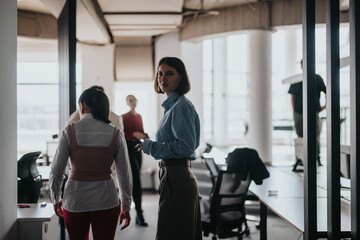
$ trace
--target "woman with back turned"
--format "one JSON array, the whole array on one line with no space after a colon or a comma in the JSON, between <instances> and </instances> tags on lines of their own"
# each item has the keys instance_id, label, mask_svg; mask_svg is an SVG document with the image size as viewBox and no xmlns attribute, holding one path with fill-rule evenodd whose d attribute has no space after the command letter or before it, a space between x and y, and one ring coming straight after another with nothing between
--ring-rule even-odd
<instances>
[{"instance_id":1,"label":"woman with back turned","mask_svg":"<svg viewBox=\"0 0 360 240\"><path fill-rule=\"evenodd\" d=\"M199 118L194 106L184 95L190 90L190 84L184 63L180 59L173 57L166 57L161 59L158 65L154 88L157 93L165 93L167 98L162 105L165 110L163 118L160 122L156 136L156 141L146 139L135 147L140 151L142 149L144 153L152 155L155 159L162 159L159 163L160 167L160 192L158 222L156 240L195 240L202 239L201 222L199 203L197 182L190 168L190 160L195 160L195 149L199 146L200 128Z\"/></svg>"},{"instance_id":2,"label":"woman with back turned","mask_svg":"<svg viewBox=\"0 0 360 240\"><path fill-rule=\"evenodd\" d=\"M86 89L79 98L79 104L81 119L65 128L62 132L52 166L49 180L52 200L56 214L60 217L64 217L65 222L70 238L75 240L88 239L90 223L94 239L114 239L118 218L120 213L120 225L124 219L126 224L121 229L126 228L130 222L130 209L132 189L132 178L125 140L122 133L109 122L109 100L103 92L96 89ZM62 200L61 186L63 179L63 175L69 156L71 168L69 179L66 184ZM120 209L118 194L114 182L111 178L111 165L115 160L121 203Z\"/></svg>"}]
</instances>

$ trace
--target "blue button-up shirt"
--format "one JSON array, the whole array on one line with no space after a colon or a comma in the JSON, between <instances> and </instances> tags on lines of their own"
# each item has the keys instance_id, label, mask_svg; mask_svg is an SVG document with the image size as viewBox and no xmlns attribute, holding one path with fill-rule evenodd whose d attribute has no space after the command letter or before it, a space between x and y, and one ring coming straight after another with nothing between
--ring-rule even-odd
<instances>
[{"instance_id":1,"label":"blue button-up shirt","mask_svg":"<svg viewBox=\"0 0 360 240\"><path fill-rule=\"evenodd\" d=\"M146 140L143 142L142 146L144 153L149 154L157 159L180 158L196 159L195 149L199 146L200 136L200 124L199 117L192 103L185 97L176 93L173 93L164 101L162 105L165 110L164 115L159 124L156 136L156 141Z\"/></svg>"}]
</instances>

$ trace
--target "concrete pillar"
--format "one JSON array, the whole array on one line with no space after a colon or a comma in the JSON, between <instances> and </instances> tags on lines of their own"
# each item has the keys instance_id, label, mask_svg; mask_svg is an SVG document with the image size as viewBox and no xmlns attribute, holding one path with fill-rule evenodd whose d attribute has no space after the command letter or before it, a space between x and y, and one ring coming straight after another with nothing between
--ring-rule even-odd
<instances>
[{"instance_id":1,"label":"concrete pillar","mask_svg":"<svg viewBox=\"0 0 360 240\"><path fill-rule=\"evenodd\" d=\"M256 149L264 162L272 162L272 120L271 86L271 32L262 30L254 30L249 32L250 42L249 40L250 57L250 121L249 125L250 147Z\"/></svg>"},{"instance_id":2,"label":"concrete pillar","mask_svg":"<svg viewBox=\"0 0 360 240\"><path fill-rule=\"evenodd\" d=\"M13 0L2 0L0 3L0 30L1 34L0 53L0 154L0 206L0 239L16 239L17 199L17 80L16 76L17 56L17 2Z\"/></svg>"},{"instance_id":3,"label":"concrete pillar","mask_svg":"<svg viewBox=\"0 0 360 240\"><path fill-rule=\"evenodd\" d=\"M214 39L213 46L213 56L214 86L214 142L218 147L226 146L227 142L227 102L226 104L227 98L227 56L226 38L218 38Z\"/></svg>"},{"instance_id":4,"label":"concrete pillar","mask_svg":"<svg viewBox=\"0 0 360 240\"><path fill-rule=\"evenodd\" d=\"M297 30L295 29L287 29L285 32L285 76L291 76L297 74L295 73L300 73L301 70L299 61L301 60L301 57L297 56L297 40L298 42L297 35Z\"/></svg>"},{"instance_id":5,"label":"concrete pillar","mask_svg":"<svg viewBox=\"0 0 360 240\"><path fill-rule=\"evenodd\" d=\"M181 42L181 57L187 69L189 78L190 78L191 88L190 92L186 96L194 105L199 115L200 119L200 123L202 123L202 119L203 99L202 95L203 91L203 81L202 83L203 76L202 72L203 50L202 41L197 42ZM202 136L201 139L202 141Z\"/></svg>"},{"instance_id":6,"label":"concrete pillar","mask_svg":"<svg viewBox=\"0 0 360 240\"><path fill-rule=\"evenodd\" d=\"M157 69L157 65L161 58L166 57L177 57L181 58L181 45L179 36L179 32L171 32L173 33L168 33L161 36L156 39L155 44L155 60L154 64L155 66L155 70L154 72L156 76ZM158 122L160 121L163 115L164 111L164 110L161 106L162 102L166 99L166 95L164 94L158 94L157 105L159 106L157 116L158 114Z\"/></svg>"}]
</instances>

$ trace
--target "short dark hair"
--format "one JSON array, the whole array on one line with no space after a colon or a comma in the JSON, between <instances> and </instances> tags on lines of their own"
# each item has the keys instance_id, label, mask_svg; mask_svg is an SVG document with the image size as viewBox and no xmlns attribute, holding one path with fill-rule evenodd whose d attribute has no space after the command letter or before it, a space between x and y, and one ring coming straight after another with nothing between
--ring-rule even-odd
<instances>
[{"instance_id":1,"label":"short dark hair","mask_svg":"<svg viewBox=\"0 0 360 240\"><path fill-rule=\"evenodd\" d=\"M94 85L89 88L93 88L99 90L103 92L105 92L103 87L102 86Z\"/></svg>"},{"instance_id":2,"label":"short dark hair","mask_svg":"<svg viewBox=\"0 0 360 240\"><path fill-rule=\"evenodd\" d=\"M180 76L181 80L178 87L175 91L180 95L183 95L190 91L191 87L187 71L183 62L179 58L175 57L165 57L160 60L158 64L157 69L161 66L159 65L165 64L171 67L175 68L175 69L178 73ZM161 89L158 83L158 73L157 71L154 84L154 88L157 93L161 93L162 94L164 93Z\"/></svg>"},{"instance_id":3,"label":"short dark hair","mask_svg":"<svg viewBox=\"0 0 360 240\"><path fill-rule=\"evenodd\" d=\"M89 88L83 92L79 98L79 103L85 103L91 110L92 115L95 119L100 120L106 123L110 123L109 116L110 106L109 101L105 93L102 91L98 89L94 88Z\"/></svg>"}]
</instances>

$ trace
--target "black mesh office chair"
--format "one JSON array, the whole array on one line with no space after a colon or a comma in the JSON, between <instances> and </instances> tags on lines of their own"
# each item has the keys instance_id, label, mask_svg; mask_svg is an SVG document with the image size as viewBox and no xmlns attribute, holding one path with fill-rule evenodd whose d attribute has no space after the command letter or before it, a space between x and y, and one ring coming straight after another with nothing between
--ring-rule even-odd
<instances>
[{"instance_id":1,"label":"black mesh office chair","mask_svg":"<svg viewBox=\"0 0 360 240\"><path fill-rule=\"evenodd\" d=\"M221 238L237 237L241 240L243 234L249 235L249 229L247 224L244 204L249 185L251 181L250 175L245 169L242 171L226 171L220 170L216 179L215 188L211 195L208 203L202 202L205 206L203 206L202 221L202 225L204 236L208 236L211 232L213 235L213 239Z\"/></svg>"},{"instance_id":2,"label":"black mesh office chair","mask_svg":"<svg viewBox=\"0 0 360 240\"><path fill-rule=\"evenodd\" d=\"M218 174L220 170L216 163L215 162L213 158L203 158L203 160L206 166L210 173L210 175L212 182L213 186L215 186L215 183L218 176Z\"/></svg>"},{"instance_id":3,"label":"black mesh office chair","mask_svg":"<svg viewBox=\"0 0 360 240\"><path fill-rule=\"evenodd\" d=\"M40 189L42 186L42 178L38 171L36 167L36 161L41 153L40 151L38 152L34 152L28 153L21 157L21 158L18 162L18 203L37 203L39 198L40 193Z\"/></svg>"},{"instance_id":4,"label":"black mesh office chair","mask_svg":"<svg viewBox=\"0 0 360 240\"><path fill-rule=\"evenodd\" d=\"M220 170L218 166L215 162L213 158L202 158L206 166L209 171L213 186L212 188L212 192L214 191L216 180L218 176ZM258 202L259 202L259 198L252 193L253 192L247 191L245 200L247 201ZM246 220L248 221L255 222L257 223L256 228L259 229L260 227L260 220L253 216L247 216L250 217ZM205 202L203 206L204 208L208 207L208 204L206 203ZM246 166L244 165L241 167L243 168ZM260 209L255 209L258 210L258 211L255 212L259 212L259 210ZM249 204L252 206L255 204Z\"/></svg>"}]
</instances>

